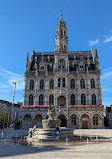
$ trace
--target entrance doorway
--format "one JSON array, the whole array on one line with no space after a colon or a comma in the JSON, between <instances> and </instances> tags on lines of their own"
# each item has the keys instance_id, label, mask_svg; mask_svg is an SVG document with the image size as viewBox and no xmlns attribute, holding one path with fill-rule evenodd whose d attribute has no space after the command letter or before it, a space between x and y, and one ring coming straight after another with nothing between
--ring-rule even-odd
<instances>
[{"instance_id":1,"label":"entrance doorway","mask_svg":"<svg viewBox=\"0 0 112 159\"><path fill-rule=\"evenodd\" d=\"M89 116L85 114L83 114L81 118L82 129L88 129L89 127Z\"/></svg>"},{"instance_id":2,"label":"entrance doorway","mask_svg":"<svg viewBox=\"0 0 112 159\"><path fill-rule=\"evenodd\" d=\"M59 126L63 127L66 127L66 117L63 115L59 115L58 118L59 119L61 120L61 125Z\"/></svg>"}]
</instances>

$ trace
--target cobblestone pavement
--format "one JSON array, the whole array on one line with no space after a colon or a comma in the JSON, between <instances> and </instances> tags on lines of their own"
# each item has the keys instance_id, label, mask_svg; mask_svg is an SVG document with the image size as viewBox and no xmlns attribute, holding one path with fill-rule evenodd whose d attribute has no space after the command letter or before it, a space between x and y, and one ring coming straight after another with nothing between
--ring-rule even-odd
<instances>
[{"instance_id":1,"label":"cobblestone pavement","mask_svg":"<svg viewBox=\"0 0 112 159\"><path fill-rule=\"evenodd\" d=\"M32 147L27 145L15 144L14 144L10 142L6 142L6 140L0 139L0 158L8 159L37 159L43 159L47 158L54 159L95 159L112 159L112 130L106 129L96 129L92 130L76 130L73 132L77 135L83 134L84 135L89 136L90 134L94 136L103 135L103 137L109 138L107 139L102 142L91 143L93 142L88 141L88 143L85 142L84 144L75 144L75 142L74 140L74 145L71 146L68 141L68 145L66 145L66 142L63 146L61 143L58 145L57 144L53 146L44 146L44 144L37 147ZM19 135L27 134L27 130L15 130L12 129L8 130L4 130L4 135L8 133L7 138L9 138L14 135L16 134ZM2 131L0 129L0 136Z\"/></svg>"}]
</instances>

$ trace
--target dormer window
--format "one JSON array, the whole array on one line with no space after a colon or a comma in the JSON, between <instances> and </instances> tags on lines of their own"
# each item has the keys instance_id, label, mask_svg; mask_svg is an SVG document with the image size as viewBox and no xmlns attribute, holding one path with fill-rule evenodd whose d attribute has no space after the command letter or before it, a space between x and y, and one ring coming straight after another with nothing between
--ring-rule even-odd
<instances>
[{"instance_id":1,"label":"dormer window","mask_svg":"<svg viewBox=\"0 0 112 159\"><path fill-rule=\"evenodd\" d=\"M44 66L41 66L41 70L44 70Z\"/></svg>"},{"instance_id":2,"label":"dormer window","mask_svg":"<svg viewBox=\"0 0 112 159\"><path fill-rule=\"evenodd\" d=\"M58 68L60 69L64 69L65 67L65 61L62 59L58 61Z\"/></svg>"},{"instance_id":3,"label":"dormer window","mask_svg":"<svg viewBox=\"0 0 112 159\"><path fill-rule=\"evenodd\" d=\"M64 45L64 50L66 50L66 45Z\"/></svg>"},{"instance_id":4,"label":"dormer window","mask_svg":"<svg viewBox=\"0 0 112 159\"><path fill-rule=\"evenodd\" d=\"M80 71L83 71L84 69L83 65L80 65Z\"/></svg>"},{"instance_id":5,"label":"dormer window","mask_svg":"<svg viewBox=\"0 0 112 159\"><path fill-rule=\"evenodd\" d=\"M61 85L61 78L58 78L58 87L62 86Z\"/></svg>"}]
</instances>

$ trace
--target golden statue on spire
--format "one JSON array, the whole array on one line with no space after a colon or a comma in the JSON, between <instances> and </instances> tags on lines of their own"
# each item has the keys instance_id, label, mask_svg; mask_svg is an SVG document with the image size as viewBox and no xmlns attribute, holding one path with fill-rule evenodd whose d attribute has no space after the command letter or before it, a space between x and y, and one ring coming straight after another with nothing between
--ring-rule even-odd
<instances>
[{"instance_id":1,"label":"golden statue on spire","mask_svg":"<svg viewBox=\"0 0 112 159\"><path fill-rule=\"evenodd\" d=\"M61 21L62 19L62 10L61 12Z\"/></svg>"}]
</instances>

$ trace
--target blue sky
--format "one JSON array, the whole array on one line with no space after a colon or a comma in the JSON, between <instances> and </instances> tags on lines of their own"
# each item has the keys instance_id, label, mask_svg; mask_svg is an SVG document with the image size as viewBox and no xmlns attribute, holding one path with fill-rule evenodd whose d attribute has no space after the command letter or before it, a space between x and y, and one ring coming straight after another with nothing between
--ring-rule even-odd
<instances>
[{"instance_id":1,"label":"blue sky","mask_svg":"<svg viewBox=\"0 0 112 159\"><path fill-rule=\"evenodd\" d=\"M101 79L102 97L103 105L108 105L112 104L112 0L49 0L0 0L0 99L12 101L12 99L14 88L12 84L13 81L18 80L23 81L17 85L15 100L15 102L19 101L23 101L24 77L25 65L26 59L26 55L29 49L30 57L34 48L36 52L50 51L54 51L55 38L56 30L56 25L60 18L60 13L62 9L63 17L64 21L66 21L69 41L69 51L90 50L92 45L95 51L96 46L98 50L101 74Z\"/></svg>"}]
</instances>

